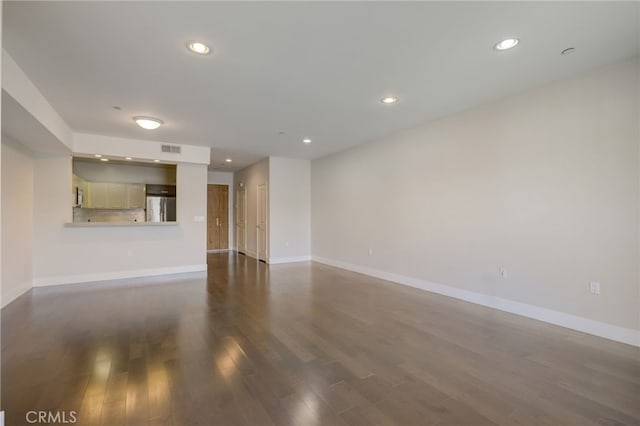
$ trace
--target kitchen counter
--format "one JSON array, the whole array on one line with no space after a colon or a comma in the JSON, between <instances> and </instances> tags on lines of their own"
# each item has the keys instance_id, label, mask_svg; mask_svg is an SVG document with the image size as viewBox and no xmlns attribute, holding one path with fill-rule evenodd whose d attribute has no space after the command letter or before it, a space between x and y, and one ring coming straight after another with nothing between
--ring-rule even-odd
<instances>
[{"instance_id":1,"label":"kitchen counter","mask_svg":"<svg viewBox=\"0 0 640 426\"><path fill-rule=\"evenodd\" d=\"M179 225L179 222L74 222L70 223L65 223L64 227L74 228L72 227L110 227L146 227L169 226L175 226Z\"/></svg>"}]
</instances>

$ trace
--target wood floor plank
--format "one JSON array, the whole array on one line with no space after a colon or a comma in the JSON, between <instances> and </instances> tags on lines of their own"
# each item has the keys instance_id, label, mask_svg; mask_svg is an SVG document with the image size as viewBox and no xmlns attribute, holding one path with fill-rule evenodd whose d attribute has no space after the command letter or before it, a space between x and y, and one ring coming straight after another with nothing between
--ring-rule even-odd
<instances>
[{"instance_id":1,"label":"wood floor plank","mask_svg":"<svg viewBox=\"0 0 640 426\"><path fill-rule=\"evenodd\" d=\"M237 254L219 253L208 255L208 273L125 280L83 285L32 289L2 310L2 403L7 425L25 424L25 414L31 410L76 411L79 425L217 426L406 425L640 425L640 349L503 312L311 262L268 266Z\"/></svg>"}]
</instances>

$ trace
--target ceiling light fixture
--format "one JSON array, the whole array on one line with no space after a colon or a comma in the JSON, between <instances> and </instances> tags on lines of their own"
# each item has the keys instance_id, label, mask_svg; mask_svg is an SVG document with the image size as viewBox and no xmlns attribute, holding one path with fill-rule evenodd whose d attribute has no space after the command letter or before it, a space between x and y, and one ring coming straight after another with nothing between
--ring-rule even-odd
<instances>
[{"instance_id":1,"label":"ceiling light fixture","mask_svg":"<svg viewBox=\"0 0 640 426\"><path fill-rule=\"evenodd\" d=\"M201 42L195 41L191 41L187 43L187 48L192 52L201 55L205 55L210 53L211 49L205 44Z\"/></svg>"},{"instance_id":2,"label":"ceiling light fixture","mask_svg":"<svg viewBox=\"0 0 640 426\"><path fill-rule=\"evenodd\" d=\"M132 118L136 123L140 127L147 130L154 130L160 127L164 122L157 118L145 116L137 116Z\"/></svg>"},{"instance_id":3,"label":"ceiling light fixture","mask_svg":"<svg viewBox=\"0 0 640 426\"><path fill-rule=\"evenodd\" d=\"M520 40L517 38L507 38L495 44L494 48L499 51L507 50L513 48L517 45L518 45Z\"/></svg>"},{"instance_id":4,"label":"ceiling light fixture","mask_svg":"<svg viewBox=\"0 0 640 426\"><path fill-rule=\"evenodd\" d=\"M398 99L396 97L390 96L388 96L383 98L382 97L381 102L384 104L391 104L396 103Z\"/></svg>"},{"instance_id":5,"label":"ceiling light fixture","mask_svg":"<svg viewBox=\"0 0 640 426\"><path fill-rule=\"evenodd\" d=\"M231 163L232 161L232 159L231 158L227 158L224 160L228 163Z\"/></svg>"},{"instance_id":6,"label":"ceiling light fixture","mask_svg":"<svg viewBox=\"0 0 640 426\"><path fill-rule=\"evenodd\" d=\"M309 138L306 138L301 141L306 144L309 144L313 141Z\"/></svg>"}]
</instances>

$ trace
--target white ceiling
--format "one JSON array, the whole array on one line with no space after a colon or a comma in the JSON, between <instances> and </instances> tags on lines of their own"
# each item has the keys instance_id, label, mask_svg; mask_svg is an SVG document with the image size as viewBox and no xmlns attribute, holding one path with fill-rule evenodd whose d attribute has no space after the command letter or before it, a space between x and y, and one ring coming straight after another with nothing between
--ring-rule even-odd
<instances>
[{"instance_id":1,"label":"white ceiling","mask_svg":"<svg viewBox=\"0 0 640 426\"><path fill-rule=\"evenodd\" d=\"M75 131L213 147L214 168L234 170L267 155L314 159L435 118L599 66L639 55L639 4L603 2L400 2L246 2L224 3L199 2L4 2L3 45L66 121ZM138 129L130 118L135 115L153 115L166 121L161 129L151 132ZM202 57L187 52L185 42L195 39L211 43L213 54ZM496 52L491 48L498 41L511 35L521 38L521 44L512 51ZM390 93L400 98L398 104L386 107L378 99ZM560 56L561 49L575 47L573 55ZM311 146L300 143L303 136L313 138ZM235 160L220 167L227 155Z\"/></svg>"}]
</instances>

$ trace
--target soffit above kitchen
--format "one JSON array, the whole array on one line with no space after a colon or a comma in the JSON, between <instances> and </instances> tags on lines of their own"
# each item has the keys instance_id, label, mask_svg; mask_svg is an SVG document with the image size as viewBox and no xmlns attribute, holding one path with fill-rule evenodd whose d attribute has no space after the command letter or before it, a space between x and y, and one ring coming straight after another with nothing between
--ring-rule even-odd
<instances>
[{"instance_id":1,"label":"soffit above kitchen","mask_svg":"<svg viewBox=\"0 0 640 426\"><path fill-rule=\"evenodd\" d=\"M74 131L119 137L212 146L216 170L235 170L267 155L314 159L436 118L600 66L638 56L638 2L632 2L151 2L4 2L4 47ZM155 131L143 130L134 124L131 117L141 115L161 118L165 124ZM196 55L186 49L187 41L203 40L213 49L208 55ZM509 37L519 37L520 45L508 51L495 51L495 43ZM379 99L392 95L399 101L391 105L382 104ZM236 154L238 159L226 164L220 159ZM569 46L575 49L571 55L559 54ZM300 143L305 138L313 139L313 143Z\"/></svg>"}]
</instances>

